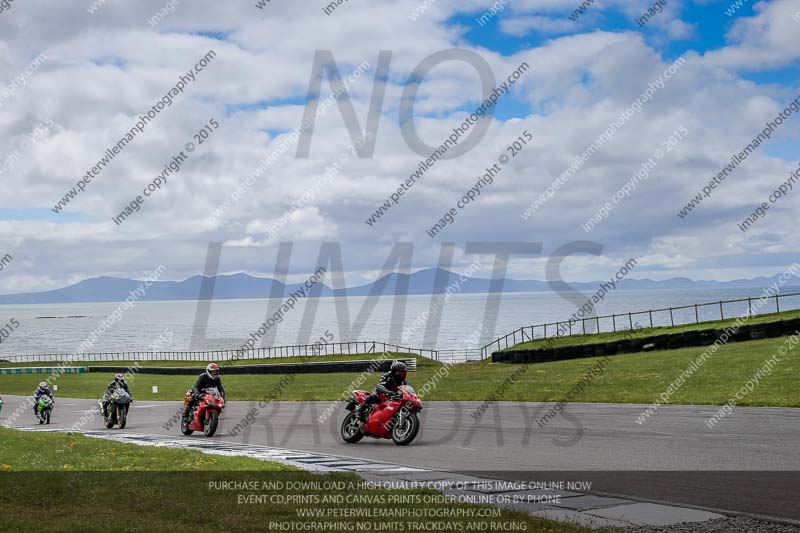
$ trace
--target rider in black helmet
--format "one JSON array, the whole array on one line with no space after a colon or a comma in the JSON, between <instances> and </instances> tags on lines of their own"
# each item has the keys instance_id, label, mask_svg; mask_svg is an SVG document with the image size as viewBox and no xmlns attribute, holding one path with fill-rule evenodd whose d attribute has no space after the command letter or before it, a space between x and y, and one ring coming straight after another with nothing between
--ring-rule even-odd
<instances>
[{"instance_id":1,"label":"rider in black helmet","mask_svg":"<svg viewBox=\"0 0 800 533\"><path fill-rule=\"evenodd\" d=\"M400 361L394 361L389 371L382 376L373 392L365 398L364 403L360 404L357 410L357 415L361 421L366 422L365 414L368 405L380 403L380 395L393 396L397 391L399 387L406 384L407 368L406 364Z\"/></svg>"}]
</instances>

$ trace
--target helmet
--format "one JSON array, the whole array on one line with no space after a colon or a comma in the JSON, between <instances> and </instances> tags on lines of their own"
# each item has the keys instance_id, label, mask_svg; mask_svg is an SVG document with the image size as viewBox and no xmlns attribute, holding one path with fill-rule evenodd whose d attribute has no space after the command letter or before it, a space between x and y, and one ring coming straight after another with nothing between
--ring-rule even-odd
<instances>
[{"instance_id":1,"label":"helmet","mask_svg":"<svg viewBox=\"0 0 800 533\"><path fill-rule=\"evenodd\" d=\"M125 382L125 378L123 374L120 373L115 375L114 381L119 384L124 384Z\"/></svg>"},{"instance_id":2,"label":"helmet","mask_svg":"<svg viewBox=\"0 0 800 533\"><path fill-rule=\"evenodd\" d=\"M207 365L206 369L206 373L210 378L215 379L219 377L220 371L219 365L215 363L211 363Z\"/></svg>"},{"instance_id":3,"label":"helmet","mask_svg":"<svg viewBox=\"0 0 800 533\"><path fill-rule=\"evenodd\" d=\"M400 361L394 361L391 366L390 370L393 377L400 379L405 379L407 375L407 368L406 364Z\"/></svg>"},{"instance_id":4,"label":"helmet","mask_svg":"<svg viewBox=\"0 0 800 533\"><path fill-rule=\"evenodd\" d=\"M47 389L47 383L43 381L38 384L38 389L43 391Z\"/></svg>"}]
</instances>

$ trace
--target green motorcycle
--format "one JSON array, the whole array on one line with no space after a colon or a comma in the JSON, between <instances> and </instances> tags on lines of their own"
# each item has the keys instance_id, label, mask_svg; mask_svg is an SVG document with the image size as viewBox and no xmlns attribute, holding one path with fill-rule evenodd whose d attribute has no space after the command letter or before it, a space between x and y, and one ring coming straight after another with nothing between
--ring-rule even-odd
<instances>
[{"instance_id":1,"label":"green motorcycle","mask_svg":"<svg viewBox=\"0 0 800 533\"><path fill-rule=\"evenodd\" d=\"M2 411L3 401L1 396L0 399L0 412Z\"/></svg>"},{"instance_id":2,"label":"green motorcycle","mask_svg":"<svg viewBox=\"0 0 800 533\"><path fill-rule=\"evenodd\" d=\"M36 414L39 424L50 424L51 413L53 408L53 401L48 397L43 395L40 396L36 405Z\"/></svg>"}]
</instances>

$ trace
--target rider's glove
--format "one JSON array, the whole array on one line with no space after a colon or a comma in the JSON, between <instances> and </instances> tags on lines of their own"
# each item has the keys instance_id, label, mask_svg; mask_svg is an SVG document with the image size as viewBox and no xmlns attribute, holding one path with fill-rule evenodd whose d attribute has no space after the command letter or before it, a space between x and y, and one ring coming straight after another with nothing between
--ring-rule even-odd
<instances>
[{"instance_id":1,"label":"rider's glove","mask_svg":"<svg viewBox=\"0 0 800 533\"><path fill-rule=\"evenodd\" d=\"M394 393L393 398L394 400L398 400L402 399L403 395L402 392L398 391Z\"/></svg>"}]
</instances>

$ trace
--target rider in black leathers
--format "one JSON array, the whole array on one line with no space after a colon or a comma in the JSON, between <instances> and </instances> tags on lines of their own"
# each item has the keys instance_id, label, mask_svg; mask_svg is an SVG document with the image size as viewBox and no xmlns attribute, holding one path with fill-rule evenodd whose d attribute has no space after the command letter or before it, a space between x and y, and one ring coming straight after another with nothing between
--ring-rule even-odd
<instances>
[{"instance_id":1,"label":"rider in black leathers","mask_svg":"<svg viewBox=\"0 0 800 533\"><path fill-rule=\"evenodd\" d=\"M366 422L366 410L369 405L379 403L381 395L388 396L394 396L400 386L406 385L407 367L403 362L395 361L391 366L390 371L384 374L371 394L366 397L364 402L358 406L356 413L358 417L362 422Z\"/></svg>"},{"instance_id":2,"label":"rider in black leathers","mask_svg":"<svg viewBox=\"0 0 800 533\"><path fill-rule=\"evenodd\" d=\"M196 382L190 391L192 396L184 411L183 416L186 420L190 419L193 407L200 398L204 389L209 388L217 388L224 400L225 396L225 391L222 384L218 365L214 363L210 363L203 374L199 375Z\"/></svg>"},{"instance_id":3,"label":"rider in black leathers","mask_svg":"<svg viewBox=\"0 0 800 533\"><path fill-rule=\"evenodd\" d=\"M130 390L123 374L117 374L112 382L108 385L103 397L102 406L102 414L104 418L107 417L107 409L110 402L109 399L114 390L118 388L122 388L130 395ZM132 402L132 395L131 400Z\"/></svg>"}]
</instances>

